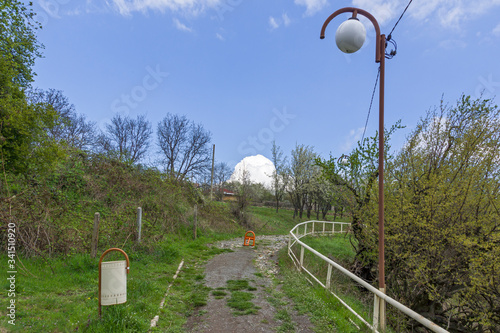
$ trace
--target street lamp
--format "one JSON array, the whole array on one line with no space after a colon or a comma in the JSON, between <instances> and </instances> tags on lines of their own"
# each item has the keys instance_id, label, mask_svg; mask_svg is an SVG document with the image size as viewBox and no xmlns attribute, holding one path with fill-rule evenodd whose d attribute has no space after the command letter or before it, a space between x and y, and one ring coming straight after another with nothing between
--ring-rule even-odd
<instances>
[{"instance_id":1,"label":"street lamp","mask_svg":"<svg viewBox=\"0 0 500 333\"><path fill-rule=\"evenodd\" d=\"M355 52L361 48L366 38L366 30L363 25L357 18L358 14L368 18L372 23L375 29L376 37L376 50L375 59L376 63L380 63L379 112L379 195L378 216L379 238L379 290L385 293L384 243L384 95L385 73L385 58L386 38L384 34L380 34L380 28L377 21L371 14L364 10L351 7L346 7L336 11L327 18L322 27L320 38L324 40L326 28L332 19L343 13L352 13L352 17L345 22L341 24L336 33L336 44L342 52L349 53ZM385 301L381 299L376 299L374 312L379 314L381 330L385 330ZM374 326L378 326L378 322L374 322ZM373 318L378 319L376 313Z\"/></svg>"}]
</instances>

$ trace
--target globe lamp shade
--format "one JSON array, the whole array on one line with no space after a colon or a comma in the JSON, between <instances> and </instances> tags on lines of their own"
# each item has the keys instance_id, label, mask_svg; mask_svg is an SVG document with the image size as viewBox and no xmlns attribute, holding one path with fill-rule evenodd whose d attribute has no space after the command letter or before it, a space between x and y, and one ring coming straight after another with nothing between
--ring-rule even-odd
<instances>
[{"instance_id":1,"label":"globe lamp shade","mask_svg":"<svg viewBox=\"0 0 500 333\"><path fill-rule=\"evenodd\" d=\"M347 53L353 53L359 50L363 45L366 38L366 30L363 24L359 20L354 18L350 18L350 19L342 23L339 27L336 32L335 38L337 46L342 52Z\"/></svg>"}]
</instances>

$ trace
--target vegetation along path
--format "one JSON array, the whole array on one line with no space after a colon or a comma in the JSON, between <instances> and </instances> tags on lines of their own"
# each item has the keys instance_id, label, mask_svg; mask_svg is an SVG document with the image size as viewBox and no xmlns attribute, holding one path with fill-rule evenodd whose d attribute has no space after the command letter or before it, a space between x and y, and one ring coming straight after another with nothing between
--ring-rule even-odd
<instances>
[{"instance_id":1,"label":"vegetation along path","mask_svg":"<svg viewBox=\"0 0 500 333\"><path fill-rule=\"evenodd\" d=\"M242 331L265 332L312 332L312 326L307 316L297 314L293 307L292 303L280 290L280 282L276 275L279 271L276 260L277 251L287 244L288 236L257 236L256 247L243 246L243 238L215 243L218 248L224 248L234 250L216 256L206 264L204 284L211 289L207 305L199 308L188 320L186 324L186 330L190 332L235 332Z\"/></svg>"}]
</instances>

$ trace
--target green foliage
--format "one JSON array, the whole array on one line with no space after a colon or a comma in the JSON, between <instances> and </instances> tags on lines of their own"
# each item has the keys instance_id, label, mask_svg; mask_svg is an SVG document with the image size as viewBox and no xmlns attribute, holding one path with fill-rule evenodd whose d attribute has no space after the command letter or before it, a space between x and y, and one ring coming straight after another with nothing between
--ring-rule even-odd
<instances>
[{"instance_id":1,"label":"green foliage","mask_svg":"<svg viewBox=\"0 0 500 333\"><path fill-rule=\"evenodd\" d=\"M453 332L473 331L482 332L494 332L500 325L500 290L495 280L500 274L500 240L498 231L500 199L500 110L490 101L462 96L454 107L443 105L428 112L416 127L403 148L396 156L385 155L385 243L386 281L389 294L414 310ZM342 187L349 195L353 217L353 231L357 241L356 258L360 264L353 270L365 278L373 279L376 275L378 207L377 139L371 138L359 144L352 154L340 160L320 161L325 176L334 185ZM416 324L389 311L389 321L410 327Z\"/></svg>"},{"instance_id":2,"label":"green foliage","mask_svg":"<svg viewBox=\"0 0 500 333\"><path fill-rule=\"evenodd\" d=\"M35 105L28 103L23 89L32 81L33 74L31 69L36 58L40 56L39 50L41 47L36 40L35 31L38 26L33 20L34 12L26 7L20 1L4 1L0 6L0 136L0 155L2 166L2 172L9 172L15 174L22 174L28 177L43 174L48 170L52 169L64 155L59 145L47 135L47 129L51 128L57 124L57 114L51 109L39 104ZM2 194L8 196L10 192L7 184L3 183L1 188Z\"/></svg>"},{"instance_id":3,"label":"green foliage","mask_svg":"<svg viewBox=\"0 0 500 333\"><path fill-rule=\"evenodd\" d=\"M177 233L191 237L192 233L192 225L188 219L193 213L193 205L199 202L198 229L200 235L213 229L231 231L228 211L226 206L220 203L200 203L201 195L190 183L173 181L157 170L127 164L98 155L81 153L60 161L55 171L43 177L39 176L27 183L24 178L8 174L11 192L18 196L9 202L0 201L2 219L14 221L23 232L20 237L18 250L29 256L35 255L70 254L89 251L95 211L100 213L99 242L99 249L103 249L135 243L136 233L136 208L143 207L142 246L146 247L164 239L166 234ZM159 257L167 258L172 256L173 249L166 247L157 249Z\"/></svg>"},{"instance_id":4,"label":"green foliage","mask_svg":"<svg viewBox=\"0 0 500 333\"><path fill-rule=\"evenodd\" d=\"M352 270L368 281L373 281L376 276L378 221L378 217L373 215L372 205L378 202L377 185L378 175L379 143L378 132L372 137L366 138L348 155L344 155L339 158L335 158L331 156L329 160L316 159L316 163L322 168L323 177L332 185L336 194L334 198L339 206L347 206L352 218L352 229L355 239L356 259ZM396 130L403 128L399 121L384 133L384 159L388 164L393 158L390 149L390 139Z\"/></svg>"},{"instance_id":5,"label":"green foliage","mask_svg":"<svg viewBox=\"0 0 500 333\"><path fill-rule=\"evenodd\" d=\"M26 86L33 80L33 75L32 68L36 59L41 56L40 49L44 47L37 42L35 31L42 26L34 20L35 14L33 10L22 3L24 2L13 0L3 1L0 5L0 51L2 62L9 63L12 83L22 86ZM3 73L3 65L0 73Z\"/></svg>"},{"instance_id":6,"label":"green foliage","mask_svg":"<svg viewBox=\"0 0 500 333\"><path fill-rule=\"evenodd\" d=\"M500 326L500 289L495 280L500 274L500 236L499 232L500 182L500 110L489 101L462 96L454 108L441 104L439 109L432 110L423 118L394 162L388 166L389 171L386 186L386 261L389 289L404 303L454 332L468 331L493 332Z\"/></svg>"}]
</instances>

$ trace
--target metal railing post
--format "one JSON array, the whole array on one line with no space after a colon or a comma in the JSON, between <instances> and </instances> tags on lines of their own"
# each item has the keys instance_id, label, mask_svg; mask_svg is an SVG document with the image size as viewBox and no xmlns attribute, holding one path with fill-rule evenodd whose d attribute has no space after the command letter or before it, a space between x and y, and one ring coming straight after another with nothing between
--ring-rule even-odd
<instances>
[{"instance_id":1,"label":"metal railing post","mask_svg":"<svg viewBox=\"0 0 500 333\"><path fill-rule=\"evenodd\" d=\"M302 246L301 245L300 261L300 269L301 271L303 267L304 251L304 247Z\"/></svg>"},{"instance_id":2,"label":"metal railing post","mask_svg":"<svg viewBox=\"0 0 500 333\"><path fill-rule=\"evenodd\" d=\"M291 247L291 240L292 238L290 233L289 232L288 239L289 237L288 242L288 254L290 257Z\"/></svg>"},{"instance_id":3,"label":"metal railing post","mask_svg":"<svg viewBox=\"0 0 500 333\"><path fill-rule=\"evenodd\" d=\"M374 293L374 298L373 317L373 325L372 323L373 328L373 332L377 331L379 326L379 319L380 301L379 297L375 294Z\"/></svg>"},{"instance_id":4,"label":"metal railing post","mask_svg":"<svg viewBox=\"0 0 500 333\"><path fill-rule=\"evenodd\" d=\"M332 269L332 265L328 264L327 278L326 281L326 289L328 289L329 291L331 284L331 279Z\"/></svg>"},{"instance_id":5,"label":"metal railing post","mask_svg":"<svg viewBox=\"0 0 500 333\"><path fill-rule=\"evenodd\" d=\"M289 234L290 256L298 270L309 275L311 277L324 288L328 290L336 299L369 328L376 333L386 331L386 323L385 319L386 311L386 304L389 304L402 313L418 322L429 329L433 332L442 333L450 333L446 330L392 298L386 295L386 288L376 288L359 277L332 260L301 241L299 237L303 237L299 230L302 225L305 225L304 234L307 234L307 224L314 221L308 221L296 225ZM374 294L373 321L373 325L369 323L370 319L366 319L361 316L344 301L330 289L332 286L332 274L333 269L354 281L365 288L370 292ZM323 260L328 264L328 271L325 284L304 266L304 254L305 248L313 255ZM341 224L340 232L349 232L350 228L350 223L338 222L325 222L333 224L332 232L335 232L335 224ZM300 260L291 249L291 242L301 247ZM343 224L347 225L347 230L343 229ZM296 233L292 233L295 228Z\"/></svg>"}]
</instances>

